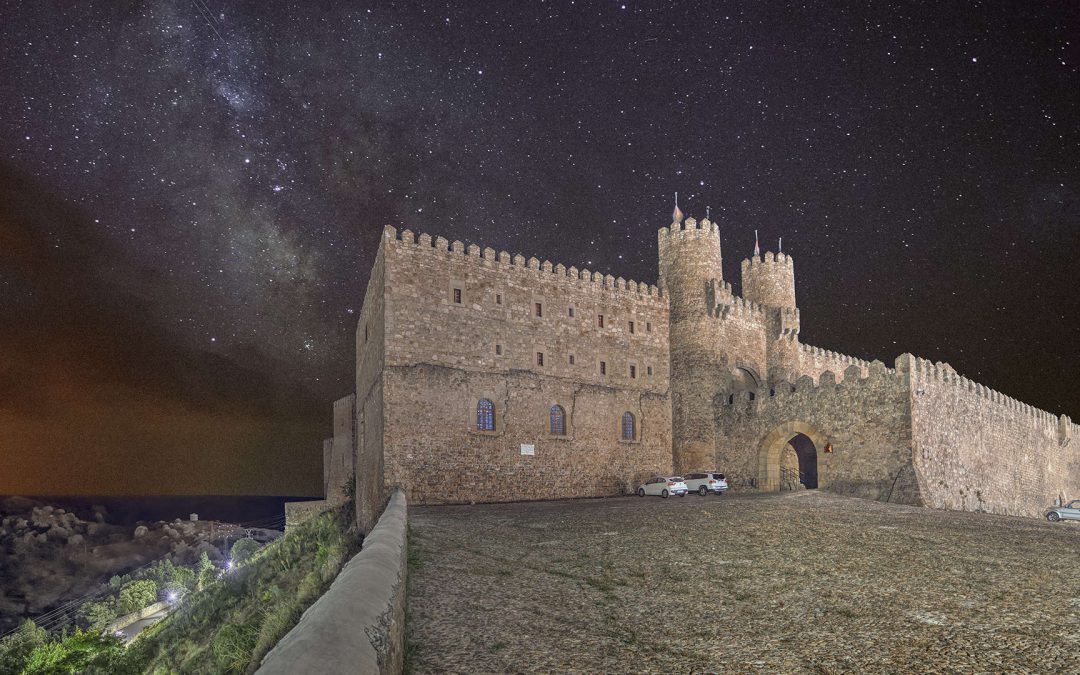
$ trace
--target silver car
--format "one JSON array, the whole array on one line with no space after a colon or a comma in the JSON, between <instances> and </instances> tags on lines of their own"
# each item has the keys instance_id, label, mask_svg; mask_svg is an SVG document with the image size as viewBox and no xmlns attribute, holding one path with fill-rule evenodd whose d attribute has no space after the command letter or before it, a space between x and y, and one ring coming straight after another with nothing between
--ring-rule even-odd
<instances>
[{"instance_id":1,"label":"silver car","mask_svg":"<svg viewBox=\"0 0 1080 675\"><path fill-rule=\"evenodd\" d=\"M1046 513L1046 518L1051 522L1057 522L1060 520L1080 520L1080 500L1074 500L1063 506L1057 507L1050 510Z\"/></svg>"}]
</instances>

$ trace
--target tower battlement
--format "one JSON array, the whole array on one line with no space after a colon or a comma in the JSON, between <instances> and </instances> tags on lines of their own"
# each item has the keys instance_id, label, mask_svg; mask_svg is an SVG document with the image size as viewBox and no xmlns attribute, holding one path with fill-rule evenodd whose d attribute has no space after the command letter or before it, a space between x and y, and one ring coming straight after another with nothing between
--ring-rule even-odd
<instances>
[{"instance_id":1,"label":"tower battlement","mask_svg":"<svg viewBox=\"0 0 1080 675\"><path fill-rule=\"evenodd\" d=\"M782 253L765 252L762 257L754 256L741 262L741 272L743 297L754 302L773 307L796 308L794 276L794 265L791 257Z\"/></svg>"}]
</instances>

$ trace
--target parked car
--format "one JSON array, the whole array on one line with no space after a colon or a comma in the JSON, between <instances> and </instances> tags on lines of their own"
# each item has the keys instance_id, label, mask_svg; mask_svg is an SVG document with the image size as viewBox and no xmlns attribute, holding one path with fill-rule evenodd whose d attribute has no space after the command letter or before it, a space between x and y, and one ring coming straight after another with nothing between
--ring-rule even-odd
<instances>
[{"instance_id":1,"label":"parked car","mask_svg":"<svg viewBox=\"0 0 1080 675\"><path fill-rule=\"evenodd\" d=\"M1051 522L1057 522L1061 520L1080 520L1080 500L1074 500L1065 505L1050 509L1046 514L1046 518Z\"/></svg>"},{"instance_id":2,"label":"parked car","mask_svg":"<svg viewBox=\"0 0 1080 675\"><path fill-rule=\"evenodd\" d=\"M688 491L687 485L682 477L675 476L671 477L657 476L648 480L638 488L637 493L640 498L649 495L660 496L666 499L670 494L674 494L685 497Z\"/></svg>"},{"instance_id":3,"label":"parked car","mask_svg":"<svg viewBox=\"0 0 1080 675\"><path fill-rule=\"evenodd\" d=\"M718 495L728 490L728 485L724 474L716 472L699 472L686 474L685 482L689 491L694 491L703 496L713 493Z\"/></svg>"}]
</instances>

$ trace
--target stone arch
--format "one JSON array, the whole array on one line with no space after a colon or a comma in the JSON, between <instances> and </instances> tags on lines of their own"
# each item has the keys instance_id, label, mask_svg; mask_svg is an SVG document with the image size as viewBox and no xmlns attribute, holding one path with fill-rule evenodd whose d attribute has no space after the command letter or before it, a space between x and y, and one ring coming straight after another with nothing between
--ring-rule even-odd
<instances>
[{"instance_id":1,"label":"stone arch","mask_svg":"<svg viewBox=\"0 0 1080 675\"><path fill-rule=\"evenodd\" d=\"M731 372L731 384L729 389L731 393L743 391L756 391L760 387L761 381L760 377L754 368L747 365L736 365Z\"/></svg>"},{"instance_id":2,"label":"stone arch","mask_svg":"<svg viewBox=\"0 0 1080 675\"><path fill-rule=\"evenodd\" d=\"M759 489L763 491L778 491L780 487L780 462L781 454L792 438L800 434L806 436L813 444L819 454L823 452L828 441L824 433L810 424L796 420L781 425L766 435L759 444L757 480Z\"/></svg>"}]
</instances>

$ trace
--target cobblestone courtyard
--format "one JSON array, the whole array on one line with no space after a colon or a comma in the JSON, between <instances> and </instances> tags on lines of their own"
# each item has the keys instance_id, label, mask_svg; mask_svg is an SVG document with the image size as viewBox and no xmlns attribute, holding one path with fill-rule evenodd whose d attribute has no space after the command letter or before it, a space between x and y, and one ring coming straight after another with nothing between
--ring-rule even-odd
<instances>
[{"instance_id":1,"label":"cobblestone courtyard","mask_svg":"<svg viewBox=\"0 0 1080 675\"><path fill-rule=\"evenodd\" d=\"M890 505L812 491L774 495L726 495L722 497L634 498L469 506L418 507L411 510L408 664L414 672L639 671L718 672L1080 672L1080 525Z\"/></svg>"}]
</instances>

